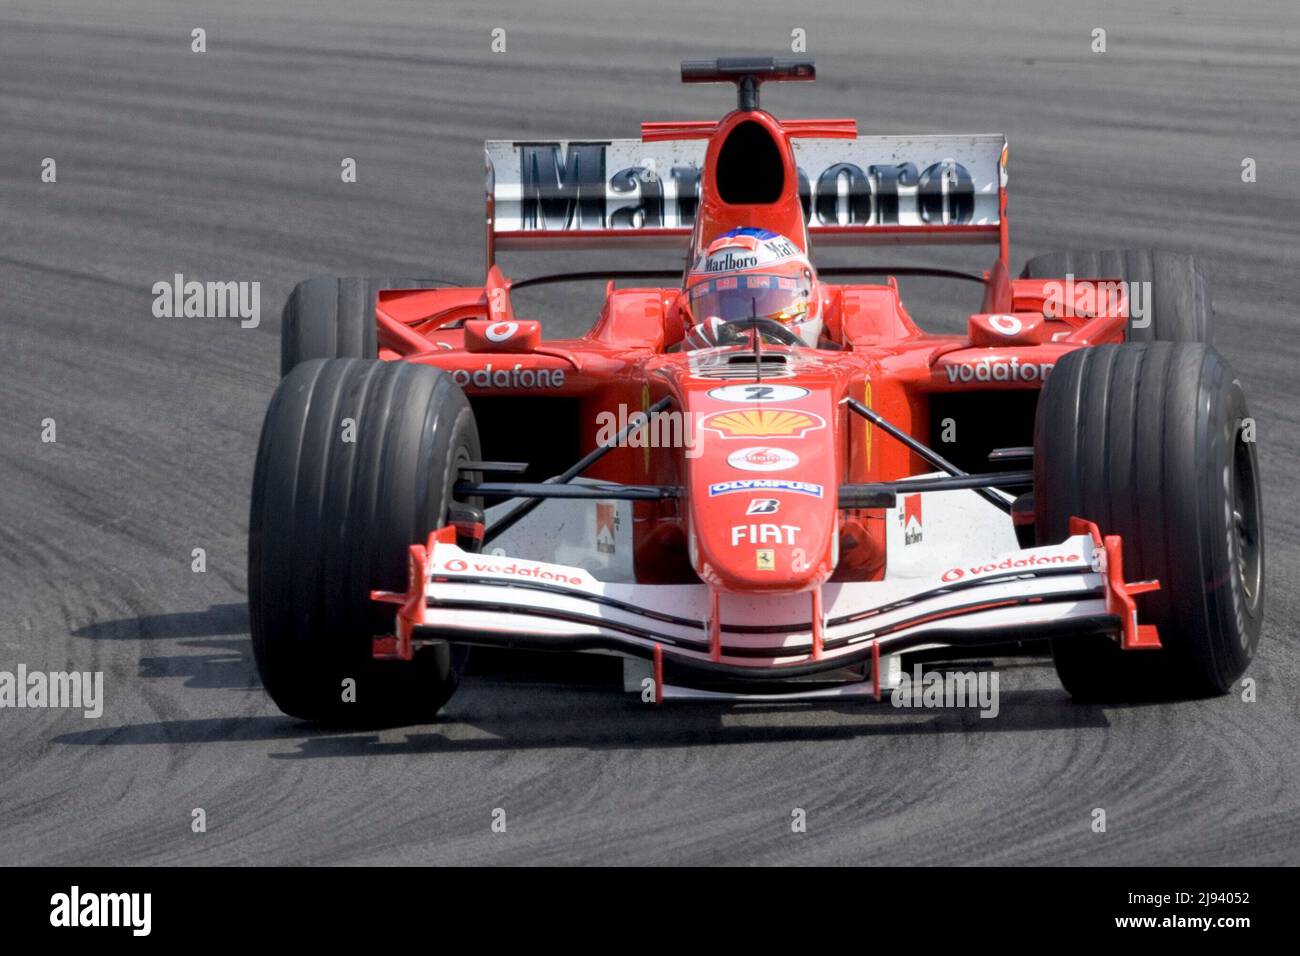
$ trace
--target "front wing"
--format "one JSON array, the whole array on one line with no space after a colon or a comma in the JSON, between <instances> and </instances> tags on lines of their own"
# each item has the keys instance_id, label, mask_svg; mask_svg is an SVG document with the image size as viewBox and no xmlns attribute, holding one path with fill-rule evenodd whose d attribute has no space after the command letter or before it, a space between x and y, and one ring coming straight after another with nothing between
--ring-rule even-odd
<instances>
[{"instance_id":1,"label":"front wing","mask_svg":"<svg viewBox=\"0 0 1300 956\"><path fill-rule=\"evenodd\" d=\"M1075 519L1071 536L1058 545L1012 551L980 563L937 569L929 576L868 582L827 583L815 591L781 595L722 593L704 584L664 585L601 582L579 567L462 551L451 526L434 533L426 545L412 545L407 592L373 592L374 599L398 604L395 633L374 639L375 658L409 660L418 648L438 641L509 648L609 652L652 662L657 698L663 699L665 664L684 685L710 686L722 681L784 682L868 664L874 693L880 694L880 655L933 646L966 646L1088 634L1111 634L1125 650L1160 647L1154 626L1139 625L1132 595L1159 587L1157 582L1124 583L1119 537L1102 538L1093 524Z\"/></svg>"}]
</instances>

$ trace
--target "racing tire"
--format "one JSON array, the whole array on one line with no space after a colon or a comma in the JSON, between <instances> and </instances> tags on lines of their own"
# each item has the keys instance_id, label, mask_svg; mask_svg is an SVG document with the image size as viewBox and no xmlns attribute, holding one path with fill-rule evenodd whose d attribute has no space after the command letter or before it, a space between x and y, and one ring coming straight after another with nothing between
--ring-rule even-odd
<instances>
[{"instance_id":1,"label":"racing tire","mask_svg":"<svg viewBox=\"0 0 1300 956\"><path fill-rule=\"evenodd\" d=\"M373 660L372 637L393 632L395 605L371 601L370 589L406 591L409 548L443 523L461 462L481 457L474 415L461 389L446 374L432 367L374 360L338 359L303 362L281 381L266 413L255 466L249 531L249 605L254 658L265 689L283 712L300 719L347 726L395 725L430 720L454 692L464 671L467 648L442 644L419 649L411 662ZM353 700L345 700L344 683L350 677Z\"/></svg>"},{"instance_id":2,"label":"racing tire","mask_svg":"<svg viewBox=\"0 0 1300 956\"><path fill-rule=\"evenodd\" d=\"M1152 250L1076 251L1051 253L1034 257L1027 262L1021 274L1021 278L1098 278L1150 283L1150 301L1145 303L1149 321L1131 319L1126 334L1126 342L1166 341L1212 343L1213 307L1206 280L1194 258L1190 255Z\"/></svg>"},{"instance_id":3,"label":"racing tire","mask_svg":"<svg viewBox=\"0 0 1300 956\"><path fill-rule=\"evenodd\" d=\"M281 377L285 376L298 364L316 358L376 358L378 354L377 331L374 309L378 290L424 288L439 284L435 279L365 277L347 278L317 277L300 282L292 291L283 308L281 324Z\"/></svg>"},{"instance_id":4,"label":"racing tire","mask_svg":"<svg viewBox=\"0 0 1300 956\"><path fill-rule=\"evenodd\" d=\"M1108 637L1059 638L1051 643L1058 677L1074 699L1089 701L1180 699L1226 693L1250 663L1260 638L1264 601L1264 546L1254 429L1240 382L1216 350L1196 343L1133 343L1080 349L1066 355L1055 366L1041 393L1035 426L1034 471L1035 534L1039 544L1058 543L1068 536L1071 515L1094 521L1103 535L1122 535L1123 571L1127 581L1159 579L1160 590L1136 597L1140 622L1157 625L1162 650L1124 650Z\"/></svg>"}]
</instances>

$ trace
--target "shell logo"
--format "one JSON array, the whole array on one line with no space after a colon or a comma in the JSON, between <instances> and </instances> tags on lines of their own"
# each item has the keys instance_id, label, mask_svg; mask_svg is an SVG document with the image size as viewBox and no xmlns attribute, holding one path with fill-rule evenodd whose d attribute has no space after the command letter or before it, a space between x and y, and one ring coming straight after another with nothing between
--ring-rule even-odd
<instances>
[{"instance_id":1,"label":"shell logo","mask_svg":"<svg viewBox=\"0 0 1300 956\"><path fill-rule=\"evenodd\" d=\"M825 427L824 419L813 413L787 409L760 408L756 409L728 411L716 413L705 419L702 426L726 438L743 439L784 437L802 438L807 432Z\"/></svg>"}]
</instances>

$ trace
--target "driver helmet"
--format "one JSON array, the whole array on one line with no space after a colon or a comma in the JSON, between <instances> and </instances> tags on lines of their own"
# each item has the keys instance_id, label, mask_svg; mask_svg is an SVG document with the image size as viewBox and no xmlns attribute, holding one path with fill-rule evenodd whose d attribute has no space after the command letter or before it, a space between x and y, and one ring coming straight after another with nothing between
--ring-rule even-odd
<instances>
[{"instance_id":1,"label":"driver helmet","mask_svg":"<svg viewBox=\"0 0 1300 956\"><path fill-rule=\"evenodd\" d=\"M732 322L731 328L740 331L740 323L755 317L779 321L809 346L816 348L823 328L820 296L816 276L809 259L795 243L783 235L761 228L739 227L726 232L711 242L686 274L685 291L695 326L692 337L704 336L717 346L719 332Z\"/></svg>"}]
</instances>

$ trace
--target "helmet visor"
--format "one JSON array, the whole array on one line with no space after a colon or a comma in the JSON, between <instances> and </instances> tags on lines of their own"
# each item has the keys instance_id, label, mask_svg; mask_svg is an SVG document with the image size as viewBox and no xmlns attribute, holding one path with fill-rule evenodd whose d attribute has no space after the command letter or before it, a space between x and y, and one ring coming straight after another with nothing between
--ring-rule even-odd
<instances>
[{"instance_id":1,"label":"helmet visor","mask_svg":"<svg viewBox=\"0 0 1300 956\"><path fill-rule=\"evenodd\" d=\"M807 277L757 273L746 273L703 280L688 288L690 310L698 323L715 317L728 322L756 317L773 319L787 323L800 321L808 315L811 297L811 286Z\"/></svg>"}]
</instances>

